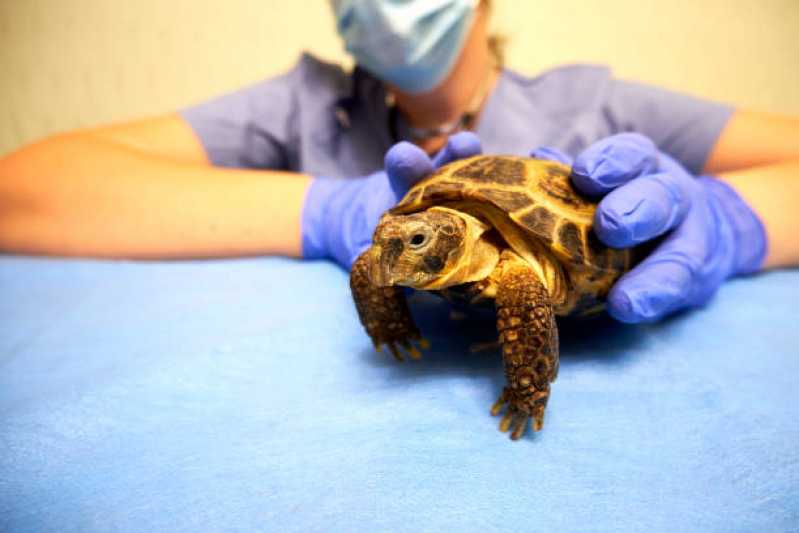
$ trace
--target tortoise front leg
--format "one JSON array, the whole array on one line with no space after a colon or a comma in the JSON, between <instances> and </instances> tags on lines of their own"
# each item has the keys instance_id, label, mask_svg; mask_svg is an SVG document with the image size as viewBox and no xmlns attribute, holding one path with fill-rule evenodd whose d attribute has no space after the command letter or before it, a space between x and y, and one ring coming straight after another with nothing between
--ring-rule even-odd
<instances>
[{"instance_id":1,"label":"tortoise front leg","mask_svg":"<svg viewBox=\"0 0 799 533\"><path fill-rule=\"evenodd\" d=\"M371 266L372 256L368 250L359 256L353 265L350 277L350 285L360 320L371 338L376 349L380 351L383 344L387 345L396 359L400 361L404 360L399 350L398 345L404 348L413 359L421 358L421 353L410 341L417 341L422 348L427 348L427 343L422 337L409 311L403 289L395 286L381 287L372 283L368 275Z\"/></svg>"},{"instance_id":2,"label":"tortoise front leg","mask_svg":"<svg viewBox=\"0 0 799 533\"><path fill-rule=\"evenodd\" d=\"M543 428L544 413L550 391L550 383L556 379L558 364L558 351L557 328L547 290L531 268L521 262L504 267L496 298L498 328L508 384L491 410L492 415L498 415L503 406L507 404L507 410L500 423L500 430L504 432L513 427L511 438L515 440L523 435L528 421L531 417L533 432Z\"/></svg>"}]
</instances>

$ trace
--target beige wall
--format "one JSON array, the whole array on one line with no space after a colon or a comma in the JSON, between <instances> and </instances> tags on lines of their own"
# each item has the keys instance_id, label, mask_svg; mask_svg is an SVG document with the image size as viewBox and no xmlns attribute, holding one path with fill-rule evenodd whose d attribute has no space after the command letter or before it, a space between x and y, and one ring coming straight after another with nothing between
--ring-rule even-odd
<instances>
[{"instance_id":1,"label":"beige wall","mask_svg":"<svg viewBox=\"0 0 799 533\"><path fill-rule=\"evenodd\" d=\"M328 0L0 0L0 154L11 150L22 143L58 130L175 110L180 107L279 72L289 67L303 48L333 60L346 59L334 31ZM495 0L494 27L509 38L508 65L529 74L563 62L598 62L611 64L620 76L648 81L748 107L799 114L799 0Z\"/></svg>"}]
</instances>

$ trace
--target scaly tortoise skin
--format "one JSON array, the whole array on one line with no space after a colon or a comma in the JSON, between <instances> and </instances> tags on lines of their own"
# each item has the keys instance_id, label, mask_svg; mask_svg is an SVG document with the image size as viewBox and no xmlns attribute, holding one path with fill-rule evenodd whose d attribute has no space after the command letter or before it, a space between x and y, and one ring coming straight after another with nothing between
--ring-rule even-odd
<instances>
[{"instance_id":1,"label":"scaly tortoise skin","mask_svg":"<svg viewBox=\"0 0 799 533\"><path fill-rule=\"evenodd\" d=\"M569 179L570 167L554 162L510 156L477 156L448 164L415 185L395 207L382 217L374 233L372 246L355 261L351 274L351 286L359 317L378 350L385 343L397 359L402 360L401 347L414 359L421 355L414 342L427 347L408 310L402 286L437 292L448 298L478 303L494 300L507 384L491 411L494 416L507 406L499 428L504 432L512 428L511 439L521 438L531 418L533 431L541 430L550 388L558 373L558 337L555 316L586 315L600 311L611 285L633 265L632 250L612 249L602 245L591 230L596 204L574 190Z\"/></svg>"}]
</instances>

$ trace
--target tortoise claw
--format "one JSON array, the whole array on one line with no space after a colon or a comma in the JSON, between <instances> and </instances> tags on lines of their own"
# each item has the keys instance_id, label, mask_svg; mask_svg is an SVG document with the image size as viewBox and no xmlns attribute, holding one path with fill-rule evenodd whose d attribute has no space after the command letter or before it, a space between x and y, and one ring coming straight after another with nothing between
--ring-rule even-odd
<instances>
[{"instance_id":1,"label":"tortoise claw","mask_svg":"<svg viewBox=\"0 0 799 533\"><path fill-rule=\"evenodd\" d=\"M543 407L535 410L532 416L509 403L509 395L505 389L497 400L492 406L490 411L492 416L498 416L505 406L508 406L500 421L499 430L503 432L511 431L510 438L513 440L517 440L523 436L527 428L528 423L532 418L532 427L533 431L539 431L543 426Z\"/></svg>"},{"instance_id":2,"label":"tortoise claw","mask_svg":"<svg viewBox=\"0 0 799 533\"><path fill-rule=\"evenodd\" d=\"M510 410L504 414L500 421L499 430L503 432L507 432L510 428L513 418L513 414Z\"/></svg>"},{"instance_id":3,"label":"tortoise claw","mask_svg":"<svg viewBox=\"0 0 799 533\"><path fill-rule=\"evenodd\" d=\"M516 417L516 419L513 430L510 437L513 440L518 440L524 434L527 427L527 423L530 418L527 414L520 416Z\"/></svg>"},{"instance_id":4,"label":"tortoise claw","mask_svg":"<svg viewBox=\"0 0 799 533\"><path fill-rule=\"evenodd\" d=\"M416 360L420 359L422 355L420 351L415 347L411 343L411 342L407 340L402 340L401 344L411 357L411 358Z\"/></svg>"},{"instance_id":5,"label":"tortoise claw","mask_svg":"<svg viewBox=\"0 0 799 533\"><path fill-rule=\"evenodd\" d=\"M413 360L419 360L422 356L422 352L407 339L396 341L391 341L383 343L374 343L376 351L381 352L383 345L386 345L396 360L401 362L405 361L405 357L403 357L403 352L398 348L401 347ZM424 339L416 340L422 349L429 347L429 344Z\"/></svg>"},{"instance_id":6,"label":"tortoise claw","mask_svg":"<svg viewBox=\"0 0 799 533\"><path fill-rule=\"evenodd\" d=\"M395 343L393 342L392 342L387 343L387 344L392 354L397 361L401 362L405 361L398 349Z\"/></svg>"},{"instance_id":7,"label":"tortoise claw","mask_svg":"<svg viewBox=\"0 0 799 533\"><path fill-rule=\"evenodd\" d=\"M527 424L531 417L527 414L509 409L503 416L500 422L499 429L500 431L505 432L511 431L510 438L513 440L517 440L523 436L527 428Z\"/></svg>"},{"instance_id":8,"label":"tortoise claw","mask_svg":"<svg viewBox=\"0 0 799 533\"><path fill-rule=\"evenodd\" d=\"M532 429L535 433L539 431L543 428L544 422L544 410L543 406L538 406L534 412L532 418L533 422L532 425Z\"/></svg>"},{"instance_id":9,"label":"tortoise claw","mask_svg":"<svg viewBox=\"0 0 799 533\"><path fill-rule=\"evenodd\" d=\"M505 402L501 399L498 399L492 406L490 412L492 416L496 416L500 413Z\"/></svg>"},{"instance_id":10,"label":"tortoise claw","mask_svg":"<svg viewBox=\"0 0 799 533\"><path fill-rule=\"evenodd\" d=\"M496 401L492 406L490 412L492 416L497 416L501 412L502 408L507 402L507 391L503 389L503 391L499 397Z\"/></svg>"}]
</instances>

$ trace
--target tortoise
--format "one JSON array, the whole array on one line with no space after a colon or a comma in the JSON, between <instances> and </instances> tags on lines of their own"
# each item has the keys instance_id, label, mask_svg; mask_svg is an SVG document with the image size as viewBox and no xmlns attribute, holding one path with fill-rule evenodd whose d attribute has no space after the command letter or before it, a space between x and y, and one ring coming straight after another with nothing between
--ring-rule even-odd
<instances>
[{"instance_id":1,"label":"tortoise","mask_svg":"<svg viewBox=\"0 0 799 533\"><path fill-rule=\"evenodd\" d=\"M399 203L382 216L373 235L373 243L352 265L350 283L359 318L378 351L385 344L397 359L404 360L399 347L416 360L427 346L409 312L403 287L436 292L446 297L474 304L495 302L499 338L507 383L490 412L495 416L507 407L498 428L516 440L523 435L531 418L533 432L542 429L551 384L557 377L559 365L558 331L554 316L585 316L601 311L610 286L633 265L632 249L612 249L599 242L592 229L596 203L573 189L570 179L571 168L558 162L512 156L484 155L456 161L442 167L412 187Z\"/></svg>"}]
</instances>

